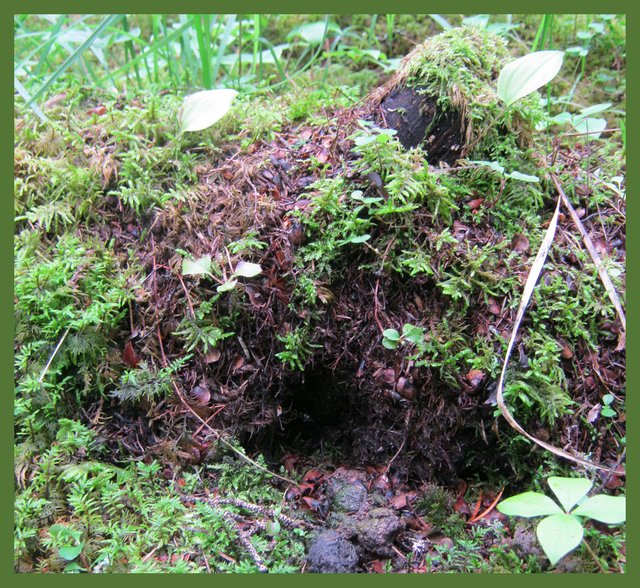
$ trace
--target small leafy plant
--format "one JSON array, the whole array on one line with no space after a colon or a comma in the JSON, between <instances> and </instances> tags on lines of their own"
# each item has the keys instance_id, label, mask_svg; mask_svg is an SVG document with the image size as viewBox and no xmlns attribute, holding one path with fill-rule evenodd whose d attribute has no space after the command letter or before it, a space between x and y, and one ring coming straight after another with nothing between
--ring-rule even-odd
<instances>
[{"instance_id":1,"label":"small leafy plant","mask_svg":"<svg viewBox=\"0 0 640 588\"><path fill-rule=\"evenodd\" d=\"M593 485L592 481L586 479L558 477L548 477L548 483L563 508L546 495L530 491L509 498L501 502L497 507L500 512L509 516L533 517L544 516L535 530L540 544L552 565L556 564L559 560L578 546L583 539L584 531L582 518L590 518L610 525L624 523L626 519L626 496L597 495L587 498L587 494Z\"/></svg>"},{"instance_id":2,"label":"small leafy plant","mask_svg":"<svg viewBox=\"0 0 640 588\"><path fill-rule=\"evenodd\" d=\"M418 345L424 340L424 329L410 324L405 324L401 335L396 329L384 329L382 345L388 349L396 349L399 345L403 345L409 342Z\"/></svg>"}]
</instances>

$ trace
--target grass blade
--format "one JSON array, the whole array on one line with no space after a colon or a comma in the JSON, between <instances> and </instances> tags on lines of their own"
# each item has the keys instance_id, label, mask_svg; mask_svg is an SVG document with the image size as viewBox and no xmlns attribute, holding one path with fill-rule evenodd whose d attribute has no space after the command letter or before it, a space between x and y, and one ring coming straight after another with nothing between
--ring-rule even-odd
<instances>
[{"instance_id":1,"label":"grass blade","mask_svg":"<svg viewBox=\"0 0 640 588\"><path fill-rule=\"evenodd\" d=\"M70 66L77 62L81 58L83 54L100 36L106 28L112 25L122 18L123 15L110 15L103 20L89 37L70 55L35 93L27 103L27 106L30 106L42 96Z\"/></svg>"}]
</instances>

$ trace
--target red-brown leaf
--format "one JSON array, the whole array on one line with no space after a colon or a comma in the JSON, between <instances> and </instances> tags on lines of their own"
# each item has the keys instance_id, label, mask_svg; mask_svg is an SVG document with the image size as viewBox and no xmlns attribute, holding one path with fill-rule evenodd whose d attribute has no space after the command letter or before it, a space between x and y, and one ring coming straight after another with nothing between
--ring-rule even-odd
<instances>
[{"instance_id":1,"label":"red-brown leaf","mask_svg":"<svg viewBox=\"0 0 640 588\"><path fill-rule=\"evenodd\" d=\"M140 359L135 353L132 342L128 341L125 346L123 354L123 359L125 364L132 368L137 368L140 361Z\"/></svg>"}]
</instances>

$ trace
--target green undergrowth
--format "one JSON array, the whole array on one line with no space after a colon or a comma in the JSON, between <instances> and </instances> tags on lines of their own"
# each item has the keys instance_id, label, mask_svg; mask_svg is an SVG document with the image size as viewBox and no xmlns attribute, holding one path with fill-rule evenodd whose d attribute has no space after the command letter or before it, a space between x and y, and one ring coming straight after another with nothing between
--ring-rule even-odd
<instances>
[{"instance_id":1,"label":"green undergrowth","mask_svg":"<svg viewBox=\"0 0 640 588\"><path fill-rule=\"evenodd\" d=\"M70 83L60 89L66 96L45 106L46 124L27 108L16 108L14 181L15 345L16 518L15 553L17 567L26 571L207 571L257 571L227 519L207 504L185 505L179 496L214 484L221 492L273 507L283 499L258 471L225 457L206 466L182 470L177 479L166 479L159 461L112 465L102 440L77 420L79 409L107 394L126 402L158 403L171 394L170 381L196 353L207 354L235 336L239 305L218 305L219 295L196 301L193 315L177 316L172 334L184 344L184 356L163 367L146 360L129 369L122 363L122 350L130 331L129 310L145 277L134 250L152 236L148 228L159 211L187 209L199 196L197 165L220 162L238 150L241 156L297 126L331 123L333 111L355 105L382 74L365 59L353 76L348 65L353 56L327 55L322 69L297 77L285 92L242 94L220 124L206 132L180 136L176 116L182 94L164 91L162 84L128 94ZM534 130L547 115L586 106L589 77L608 76L600 101L624 93L624 75L606 69L605 51L622 51L623 35L616 21L607 35L593 34L584 63L576 59L580 83L566 75L553 87L565 97L543 104L534 96L504 109L491 88L509 51L500 40L492 54L485 52L488 32L474 30L442 36L435 46L436 59L418 61L406 74L427 94L440 97L440 106L463 113L472 150L456 171L430 167L424 149L404 150L392 133L364 120L348 146L352 174L320 179L300 194L312 204L290 215L304 227L306 241L294 251L291 308L301 319L279 337L274 356L292 372L306 370L323 341L316 327L327 314L347 273L362 272L438 311L437 320L415 317L421 340L383 351L394 361L402 354L417 366L431 369L453 391L470 370L480 370L489 382L497 379L510 331L478 328L478 315L516 312L526 276L553 210L556 193L539 164L550 137ZM601 340L614 337L604 326L616 318L590 257L573 242L556 240L520 332L519 353L510 366L504 396L517 419L550 428L577 407L567 375L567 351L596 350ZM442 550L438 565L442 571L475 571L479 568L539 571L534 561L512 560L496 546L487 565L482 539L482 528L471 538L460 530L460 517L435 499L419 512L435 519L439 508L446 514L438 525L459 539L452 550ZM624 148L617 137L596 138L583 168L598 166L601 182L590 186L589 215L611 207L613 192L602 183L620 187ZM271 571L296 571L303 561L302 532L283 529L277 537L256 532L251 541ZM131 230L131 250L115 249L110 221L140 218L141 233ZM257 255L269 247L253 229L227 246L232 255ZM531 446L520 438L506 437L500 440L513 469L524 468ZM398 47L402 40L381 17L370 29L380 46ZM604 260L618 292L624 293L624 267L610 258ZM585 203L573 174L560 177L575 207ZM619 540L594 532L589 538L606 553L620 550ZM499 166L540 180L520 181L497 171ZM625 411L620 394L605 405L612 411ZM624 112L606 112L613 126L624 123ZM602 432L584 418L582 423L595 441ZM601 222L611 226L617 219L603 215ZM569 34L570 24L562 20L561 34ZM402 330L404 324L384 324L384 328ZM479 79L470 75L471 69L487 74ZM339 85L322 84L324 79L341 81ZM201 554L217 554L206 563Z\"/></svg>"},{"instance_id":2,"label":"green undergrowth","mask_svg":"<svg viewBox=\"0 0 640 588\"><path fill-rule=\"evenodd\" d=\"M160 461L134 462L120 466L110 464L94 432L76 421L62 419L53 444L45 450L27 442L16 447L16 470L19 480L29 483L16 495L14 552L17 568L22 571L53 572L119 572L144 573L164 571L175 573L229 572L244 573L258 572L257 566L238 539L238 527L230 523L230 516L247 516L247 511L235 505L212 505L200 500L184 502L181 497L202 493L203 488L215 488L218 496L228 496L251 503L277 505L282 498L258 470L241 466L235 457L221 455L217 464L182 470L177 476L165 476ZM297 572L303 562L305 532L297 528L289 530L284 527L273 537L260 530L251 536L251 542L271 573ZM259 515L256 520L264 525L269 519Z\"/></svg>"}]
</instances>

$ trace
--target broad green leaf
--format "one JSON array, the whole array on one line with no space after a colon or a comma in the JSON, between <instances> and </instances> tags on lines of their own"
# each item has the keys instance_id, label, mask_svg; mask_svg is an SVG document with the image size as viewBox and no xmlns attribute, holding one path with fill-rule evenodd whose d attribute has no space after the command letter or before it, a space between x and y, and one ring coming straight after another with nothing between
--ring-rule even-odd
<instances>
[{"instance_id":1,"label":"broad green leaf","mask_svg":"<svg viewBox=\"0 0 640 588\"><path fill-rule=\"evenodd\" d=\"M257 264L243 261L239 261L235 270L234 275L249 278L259 275L262 271L261 265Z\"/></svg>"},{"instance_id":2,"label":"broad green leaf","mask_svg":"<svg viewBox=\"0 0 640 588\"><path fill-rule=\"evenodd\" d=\"M291 31L287 38L298 36L302 37L305 41L311 45L317 45L323 42L325 38L325 29L327 35L331 32L338 33L342 32L338 25L332 22L318 21L318 22L304 24Z\"/></svg>"},{"instance_id":3,"label":"broad green leaf","mask_svg":"<svg viewBox=\"0 0 640 588\"><path fill-rule=\"evenodd\" d=\"M398 346L398 341L396 341L384 338L382 342L382 344L385 348L390 349L396 349Z\"/></svg>"},{"instance_id":4,"label":"broad green leaf","mask_svg":"<svg viewBox=\"0 0 640 588\"><path fill-rule=\"evenodd\" d=\"M514 171L505 175L507 176L505 177L521 181L533 183L537 183L541 180L536 176L520 173L522 172Z\"/></svg>"},{"instance_id":5,"label":"broad green leaf","mask_svg":"<svg viewBox=\"0 0 640 588\"><path fill-rule=\"evenodd\" d=\"M550 498L543 494L529 491L509 498L498 504L497 509L502 513L509 516L533 517L561 513L563 512L558 505Z\"/></svg>"},{"instance_id":6,"label":"broad green leaf","mask_svg":"<svg viewBox=\"0 0 640 588\"><path fill-rule=\"evenodd\" d=\"M208 128L219 120L230 110L232 103L238 92L232 89L216 89L197 92L186 97L179 111L179 123L181 132L194 131L199 131Z\"/></svg>"},{"instance_id":7,"label":"broad green leaf","mask_svg":"<svg viewBox=\"0 0 640 588\"><path fill-rule=\"evenodd\" d=\"M383 337L387 339L393 341L397 341L400 339L400 335L398 331L395 329L387 329L383 331Z\"/></svg>"},{"instance_id":8,"label":"broad green leaf","mask_svg":"<svg viewBox=\"0 0 640 588\"><path fill-rule=\"evenodd\" d=\"M196 260L185 258L183 259L182 268L182 275L201 275L210 273L212 260L210 255L206 255Z\"/></svg>"},{"instance_id":9,"label":"broad green leaf","mask_svg":"<svg viewBox=\"0 0 640 588\"><path fill-rule=\"evenodd\" d=\"M590 480L583 478L574 478L558 477L552 476L547 480L550 487L567 513L589 492L593 484Z\"/></svg>"},{"instance_id":10,"label":"broad green leaf","mask_svg":"<svg viewBox=\"0 0 640 588\"><path fill-rule=\"evenodd\" d=\"M230 291L230 290L234 289L237 284L237 280L230 280L217 287L217 291L221 293L224 292Z\"/></svg>"},{"instance_id":11,"label":"broad green leaf","mask_svg":"<svg viewBox=\"0 0 640 588\"><path fill-rule=\"evenodd\" d=\"M497 87L498 96L508 105L544 86L554 78L561 69L563 61L563 51L538 51L515 60L504 67L499 75Z\"/></svg>"},{"instance_id":12,"label":"broad green leaf","mask_svg":"<svg viewBox=\"0 0 640 588\"><path fill-rule=\"evenodd\" d=\"M74 560L81 552L83 548L82 544L75 546L65 546L58 549L60 557L68 561Z\"/></svg>"},{"instance_id":13,"label":"broad green leaf","mask_svg":"<svg viewBox=\"0 0 640 588\"><path fill-rule=\"evenodd\" d=\"M355 243L353 244L362 243L368 241L371 237L368 233L363 235L355 236L350 238L348 241L350 243Z\"/></svg>"},{"instance_id":14,"label":"broad green leaf","mask_svg":"<svg viewBox=\"0 0 640 588\"><path fill-rule=\"evenodd\" d=\"M609 524L619 524L626 521L626 496L616 496L598 495L590 498L573 511L574 515L585 516L598 521Z\"/></svg>"},{"instance_id":15,"label":"broad green leaf","mask_svg":"<svg viewBox=\"0 0 640 588\"><path fill-rule=\"evenodd\" d=\"M575 517L563 513L553 515L545 518L538 525L536 531L540 544L553 566L565 555L577 547L582 540L584 531L582 526Z\"/></svg>"},{"instance_id":16,"label":"broad green leaf","mask_svg":"<svg viewBox=\"0 0 640 588\"><path fill-rule=\"evenodd\" d=\"M607 126L607 122L605 119L588 117L580 120L573 125L576 132L581 133L588 133L588 138L597 138L600 136L601 132L605 130Z\"/></svg>"},{"instance_id":17,"label":"broad green leaf","mask_svg":"<svg viewBox=\"0 0 640 588\"><path fill-rule=\"evenodd\" d=\"M422 328L409 324L405 324L403 327L403 337L407 340L415 344L417 344L424 339L424 331Z\"/></svg>"},{"instance_id":18,"label":"broad green leaf","mask_svg":"<svg viewBox=\"0 0 640 588\"><path fill-rule=\"evenodd\" d=\"M580 116L583 117L591 116L595 114L598 114L607 110L612 106L612 103L602 103L598 104L592 106L581 109L580 113L581 112Z\"/></svg>"}]
</instances>

